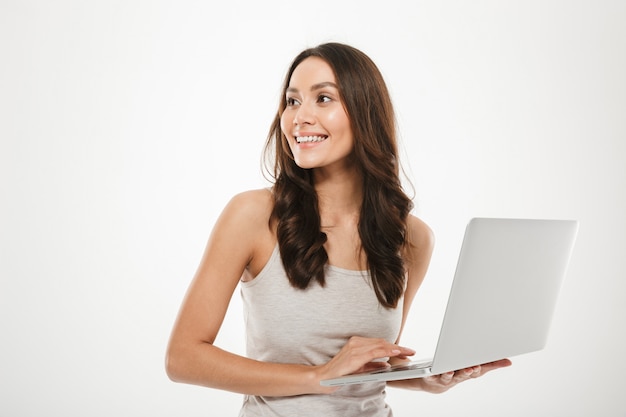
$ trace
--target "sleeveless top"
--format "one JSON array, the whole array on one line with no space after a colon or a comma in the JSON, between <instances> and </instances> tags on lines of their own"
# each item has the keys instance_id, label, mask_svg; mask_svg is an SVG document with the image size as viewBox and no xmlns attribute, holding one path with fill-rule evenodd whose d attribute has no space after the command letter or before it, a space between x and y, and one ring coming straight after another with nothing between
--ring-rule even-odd
<instances>
[{"instance_id":1,"label":"sleeveless top","mask_svg":"<svg viewBox=\"0 0 626 417\"><path fill-rule=\"evenodd\" d=\"M380 305L373 289L369 272L348 270L328 265L325 272L326 285L322 287L316 282L312 282L307 289L301 290L291 286L285 273L277 245L269 261L255 279L240 284L243 303L246 332L246 356L260 361L312 365L324 364L337 354L351 336L384 338L392 343L397 339L401 325L402 309L402 299L396 309L387 309ZM244 417L268 416L277 417L310 416L337 417L392 417L392 412L385 402L385 382L373 382L344 386L329 395L307 395L276 397L246 395L239 416Z\"/></svg>"}]
</instances>

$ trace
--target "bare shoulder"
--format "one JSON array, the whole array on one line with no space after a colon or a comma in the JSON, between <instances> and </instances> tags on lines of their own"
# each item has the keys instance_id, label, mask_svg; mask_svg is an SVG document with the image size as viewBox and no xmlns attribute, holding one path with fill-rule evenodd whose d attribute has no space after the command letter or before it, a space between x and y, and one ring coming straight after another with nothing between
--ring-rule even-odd
<instances>
[{"instance_id":1,"label":"bare shoulder","mask_svg":"<svg viewBox=\"0 0 626 417\"><path fill-rule=\"evenodd\" d=\"M218 231L222 241L229 240L233 251L247 254L246 263L248 267L247 272L255 276L263 267L269 258L276 244L276 239L274 230L270 223L270 219L273 208L274 202L271 190L267 189L259 189L242 192L233 196L225 208L218 223L223 230L222 234Z\"/></svg>"},{"instance_id":2,"label":"bare shoulder","mask_svg":"<svg viewBox=\"0 0 626 417\"><path fill-rule=\"evenodd\" d=\"M213 234L222 240L229 239L233 239L237 241L239 245L247 246L251 251L254 243L259 238L260 234L265 233L269 230L269 220L272 209L272 196L269 190L260 189L242 192L233 196L223 209L214 227Z\"/></svg>"},{"instance_id":3,"label":"bare shoulder","mask_svg":"<svg viewBox=\"0 0 626 417\"><path fill-rule=\"evenodd\" d=\"M409 215L407 219L407 243L404 249L404 258L406 263L408 275L407 287L405 291L404 318L407 315L415 295L424 279L429 266L435 242L434 234L430 227L423 221L415 216Z\"/></svg>"},{"instance_id":4,"label":"bare shoulder","mask_svg":"<svg viewBox=\"0 0 626 417\"><path fill-rule=\"evenodd\" d=\"M252 216L253 220L264 216L268 220L273 207L273 199L271 191L268 189L256 189L242 192L233 196L225 209L247 217Z\"/></svg>"},{"instance_id":5,"label":"bare shoulder","mask_svg":"<svg viewBox=\"0 0 626 417\"><path fill-rule=\"evenodd\" d=\"M430 261L434 247L435 239L433 231L424 221L413 215L409 215L407 219L407 243L404 249L404 257L410 271L421 270L425 271Z\"/></svg>"},{"instance_id":6,"label":"bare shoulder","mask_svg":"<svg viewBox=\"0 0 626 417\"><path fill-rule=\"evenodd\" d=\"M419 252L426 251L431 252L434 246L435 240L434 234L432 230L424 221L413 215L409 215L407 219L407 234L408 250L411 252L415 250ZM413 256L409 257L413 259Z\"/></svg>"}]
</instances>

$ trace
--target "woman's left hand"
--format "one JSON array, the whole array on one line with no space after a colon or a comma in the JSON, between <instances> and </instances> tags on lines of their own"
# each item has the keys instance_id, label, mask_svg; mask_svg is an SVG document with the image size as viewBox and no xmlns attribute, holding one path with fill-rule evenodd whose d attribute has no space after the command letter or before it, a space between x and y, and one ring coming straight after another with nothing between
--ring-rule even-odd
<instances>
[{"instance_id":1,"label":"woman's left hand","mask_svg":"<svg viewBox=\"0 0 626 417\"><path fill-rule=\"evenodd\" d=\"M447 373L425 377L415 381L420 381L421 389L427 392L434 393L442 393L462 382L471 379L477 378L485 374L490 371L511 365L511 361L508 359L501 360Z\"/></svg>"}]
</instances>

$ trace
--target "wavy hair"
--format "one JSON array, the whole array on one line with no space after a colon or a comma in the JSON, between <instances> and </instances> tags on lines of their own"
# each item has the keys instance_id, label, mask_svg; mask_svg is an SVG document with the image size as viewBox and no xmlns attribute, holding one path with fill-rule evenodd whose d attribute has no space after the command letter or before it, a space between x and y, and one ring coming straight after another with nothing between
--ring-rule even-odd
<instances>
[{"instance_id":1,"label":"wavy hair","mask_svg":"<svg viewBox=\"0 0 626 417\"><path fill-rule=\"evenodd\" d=\"M354 137L354 159L362 177L363 195L358 226L362 249L365 253L373 287L380 304L388 308L396 308L405 288L405 267L401 251L406 242L407 216L414 205L401 187L395 117L389 93L380 71L371 59L358 49L339 43L327 43L303 51L293 61L285 77L278 111L272 124L265 147L266 168L273 180L274 207L270 221L275 222L282 261L291 285L305 290L313 279L323 286L325 282L325 267L329 258L323 245L327 238L321 227L318 202L311 171L297 166L279 122L286 107L285 95L295 68L308 57L319 57L330 65L337 80L340 97L348 115ZM273 159L273 169L268 164Z\"/></svg>"}]
</instances>

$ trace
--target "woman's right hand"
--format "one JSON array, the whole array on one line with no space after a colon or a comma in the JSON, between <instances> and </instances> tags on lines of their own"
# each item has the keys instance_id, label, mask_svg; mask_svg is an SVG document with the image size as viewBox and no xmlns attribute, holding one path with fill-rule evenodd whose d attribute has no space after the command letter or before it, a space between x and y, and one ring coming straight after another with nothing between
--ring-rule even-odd
<instances>
[{"instance_id":1,"label":"woman's right hand","mask_svg":"<svg viewBox=\"0 0 626 417\"><path fill-rule=\"evenodd\" d=\"M414 350L391 343L384 339L353 336L348 341L337 354L327 363L317 368L318 381L322 380L389 367L388 359L392 357L404 359L415 354ZM330 393L338 389L337 387L320 387L321 392Z\"/></svg>"}]
</instances>

